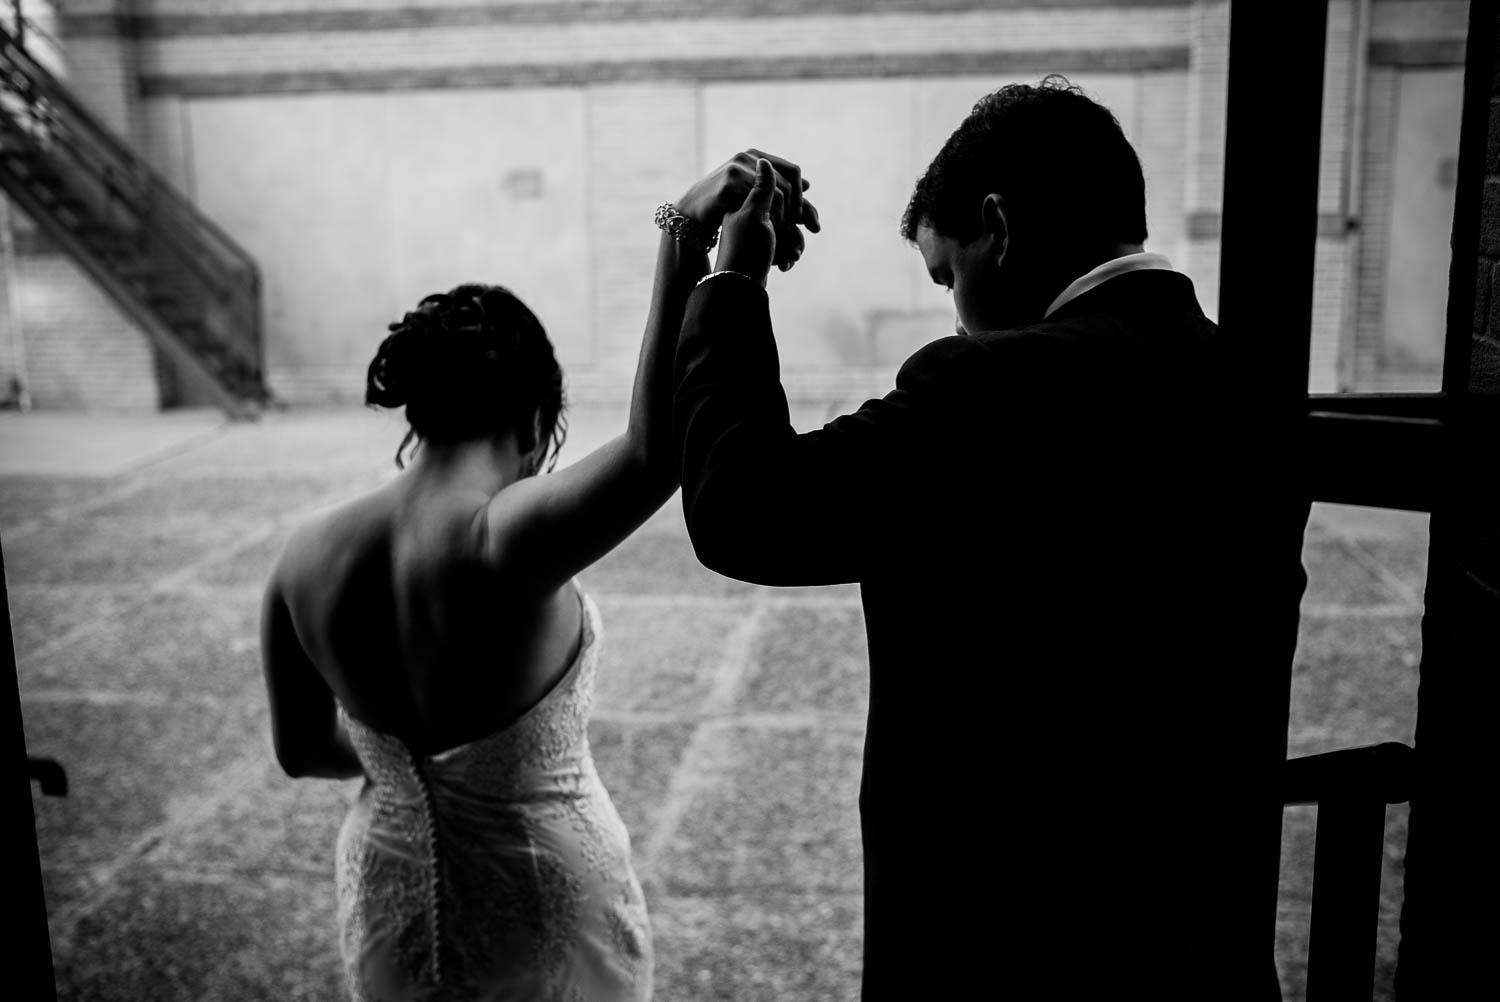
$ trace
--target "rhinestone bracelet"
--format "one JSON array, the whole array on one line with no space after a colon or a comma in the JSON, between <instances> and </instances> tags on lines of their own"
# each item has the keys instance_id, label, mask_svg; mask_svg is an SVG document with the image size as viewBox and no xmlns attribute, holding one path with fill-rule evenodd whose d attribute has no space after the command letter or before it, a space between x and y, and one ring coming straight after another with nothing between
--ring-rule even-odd
<instances>
[{"instance_id":1,"label":"rhinestone bracelet","mask_svg":"<svg viewBox=\"0 0 1500 1002\"><path fill-rule=\"evenodd\" d=\"M688 249L706 252L716 246L720 234L717 229L710 230L707 226L685 215L673 203L665 202L657 209L655 215L655 224Z\"/></svg>"}]
</instances>

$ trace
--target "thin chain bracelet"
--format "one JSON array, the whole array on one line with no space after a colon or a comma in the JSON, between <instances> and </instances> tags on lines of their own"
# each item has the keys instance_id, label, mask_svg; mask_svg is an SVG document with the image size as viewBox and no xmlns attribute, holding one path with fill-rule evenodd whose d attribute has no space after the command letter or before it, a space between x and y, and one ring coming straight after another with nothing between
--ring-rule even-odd
<instances>
[{"instance_id":1,"label":"thin chain bracelet","mask_svg":"<svg viewBox=\"0 0 1500 1002\"><path fill-rule=\"evenodd\" d=\"M736 276L750 282L758 287L762 287L762 284L751 276L742 272L726 269L720 269L709 273L701 277L695 284L695 288L716 277L723 276Z\"/></svg>"},{"instance_id":2,"label":"thin chain bracelet","mask_svg":"<svg viewBox=\"0 0 1500 1002\"><path fill-rule=\"evenodd\" d=\"M688 249L706 252L716 246L719 238L718 229L711 230L703 224L685 215L672 203L666 202L656 209L655 224Z\"/></svg>"}]
</instances>

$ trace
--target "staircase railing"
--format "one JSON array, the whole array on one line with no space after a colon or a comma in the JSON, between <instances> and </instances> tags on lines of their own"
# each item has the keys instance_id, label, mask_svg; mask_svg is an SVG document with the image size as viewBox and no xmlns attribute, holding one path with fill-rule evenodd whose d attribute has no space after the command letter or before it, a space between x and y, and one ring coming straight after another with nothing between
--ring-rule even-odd
<instances>
[{"instance_id":1,"label":"staircase railing","mask_svg":"<svg viewBox=\"0 0 1500 1002\"><path fill-rule=\"evenodd\" d=\"M170 332L169 357L196 364L240 403L265 403L260 272L254 259L87 109L5 28L0 26L0 145L6 154L0 161L0 182L32 216L45 215L52 231L118 295L124 293L135 301L124 304L139 318L146 312ZM23 21L17 23L28 35L40 29Z\"/></svg>"}]
</instances>

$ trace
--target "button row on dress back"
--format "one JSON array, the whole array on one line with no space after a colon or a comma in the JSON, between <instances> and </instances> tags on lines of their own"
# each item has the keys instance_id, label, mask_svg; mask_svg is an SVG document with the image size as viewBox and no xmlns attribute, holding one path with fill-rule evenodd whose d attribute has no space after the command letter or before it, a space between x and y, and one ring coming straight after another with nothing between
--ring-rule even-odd
<instances>
[{"instance_id":1,"label":"button row on dress back","mask_svg":"<svg viewBox=\"0 0 1500 1002\"><path fill-rule=\"evenodd\" d=\"M436 827L436 806L429 780L419 757L406 746L406 750L422 799L424 833L427 841L427 852L430 870L428 882L428 910L431 939L431 963L434 984L439 987L443 984L441 964L441 929L438 842Z\"/></svg>"}]
</instances>

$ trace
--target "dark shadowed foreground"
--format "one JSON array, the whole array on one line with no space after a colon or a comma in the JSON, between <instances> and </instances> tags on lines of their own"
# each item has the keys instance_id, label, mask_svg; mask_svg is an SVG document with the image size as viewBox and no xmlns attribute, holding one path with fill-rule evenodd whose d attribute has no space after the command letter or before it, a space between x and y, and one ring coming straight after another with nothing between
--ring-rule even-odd
<instances>
[{"instance_id":1,"label":"dark shadowed foreground","mask_svg":"<svg viewBox=\"0 0 1500 1002\"><path fill-rule=\"evenodd\" d=\"M337 999L340 989L334 920L333 841L357 784L284 778L271 758L257 639L260 587L290 527L307 514L387 478L402 427L389 418L351 409L269 416L257 424L225 425L214 415L188 412L152 418L0 415L0 516L29 752L61 761L72 785L67 798L33 797L60 998L78 1000ZM580 578L604 615L604 643L591 739L600 771L631 833L655 928L659 1000L856 999L860 965L861 870L856 802L867 690L862 612L855 587L779 590L744 585L703 570L694 559L675 498L639 533ZM1310 576L1294 683L1292 755L1413 736L1427 516L1315 505L1303 555ZM1315 808L1294 808L1286 815L1278 960L1287 999L1301 998ZM1389 998L1396 951L1405 806L1389 810L1376 997ZM976 789L970 859L986 866L1023 864L987 857L983 832L994 822L1025 824L1026 808ZM623 413L579 412L563 462L575 459L623 426ZM1144 804L1118 826L1148 825L1172 838L1173 804ZM1170 978L1172 929L1161 930L1162 955L1141 960L1146 979ZM961 879L962 858L933 858L934 879ZM793 414L798 427L817 427L826 411ZM995 706L997 726L1023 708ZM994 762L995 792L1010 763ZM1228 551L1237 527L1221 527Z\"/></svg>"}]
</instances>

